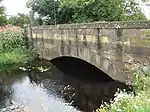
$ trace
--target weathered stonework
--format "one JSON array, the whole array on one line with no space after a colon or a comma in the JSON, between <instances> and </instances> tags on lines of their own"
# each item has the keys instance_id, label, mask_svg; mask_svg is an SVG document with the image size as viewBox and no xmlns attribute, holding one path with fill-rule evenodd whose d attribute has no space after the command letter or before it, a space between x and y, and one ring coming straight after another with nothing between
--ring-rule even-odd
<instances>
[{"instance_id":1,"label":"weathered stonework","mask_svg":"<svg viewBox=\"0 0 150 112\"><path fill-rule=\"evenodd\" d=\"M138 22L110 22L112 23L105 22L99 23L77 24L57 25L53 26L53 25L49 26L29 27L27 29L27 34L28 40L32 42L39 55L43 58L51 60L51 59L62 56L69 56L79 58L88 62L99 68L99 69L103 71L115 80L126 83L126 81L131 81L131 75L128 68L125 63L128 63L129 60L132 60L133 62L137 62L148 65L150 60L149 61L150 53L150 21L140 21Z\"/></svg>"}]
</instances>

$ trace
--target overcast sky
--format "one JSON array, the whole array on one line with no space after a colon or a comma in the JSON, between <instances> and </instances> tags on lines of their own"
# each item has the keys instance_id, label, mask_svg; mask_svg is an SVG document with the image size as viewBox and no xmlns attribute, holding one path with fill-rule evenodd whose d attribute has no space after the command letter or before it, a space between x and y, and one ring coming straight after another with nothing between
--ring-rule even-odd
<instances>
[{"instance_id":1,"label":"overcast sky","mask_svg":"<svg viewBox=\"0 0 150 112\"><path fill-rule=\"evenodd\" d=\"M28 0L3 0L1 4L1 5L5 6L7 14L10 15L16 15L18 13L23 13L28 14L29 9L28 9L25 7L26 3Z\"/></svg>"}]
</instances>

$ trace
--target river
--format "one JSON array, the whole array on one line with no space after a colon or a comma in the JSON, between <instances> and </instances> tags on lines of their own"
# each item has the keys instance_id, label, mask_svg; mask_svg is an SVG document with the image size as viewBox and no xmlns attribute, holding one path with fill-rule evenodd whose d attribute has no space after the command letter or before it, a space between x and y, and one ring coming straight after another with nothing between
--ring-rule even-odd
<instances>
[{"instance_id":1,"label":"river","mask_svg":"<svg viewBox=\"0 0 150 112\"><path fill-rule=\"evenodd\" d=\"M116 81L100 82L85 79L62 73L57 69L53 66L49 71L43 72L37 72L33 71L29 72L11 73L6 77L5 74L1 74L0 77L0 82L1 80L0 87L1 85L0 92L1 90L0 99L0 109L8 106L13 102L11 101L16 102L25 106L29 109L30 112L80 112L82 111L87 112L91 112L99 107L101 103L105 101L108 102L114 95L117 90L118 87L122 88L124 85Z\"/></svg>"}]
</instances>

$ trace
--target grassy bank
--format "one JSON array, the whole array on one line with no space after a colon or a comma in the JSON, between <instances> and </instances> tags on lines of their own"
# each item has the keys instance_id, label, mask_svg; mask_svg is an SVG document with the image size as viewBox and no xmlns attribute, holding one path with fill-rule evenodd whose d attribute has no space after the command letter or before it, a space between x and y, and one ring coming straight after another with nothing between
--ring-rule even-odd
<instances>
[{"instance_id":1,"label":"grassy bank","mask_svg":"<svg viewBox=\"0 0 150 112\"><path fill-rule=\"evenodd\" d=\"M30 61L33 60L33 53L31 49L27 49L24 38L23 33L20 29L19 31L10 31L0 32L0 72L7 71L15 70L16 69L26 64Z\"/></svg>"},{"instance_id":2,"label":"grassy bank","mask_svg":"<svg viewBox=\"0 0 150 112\"><path fill-rule=\"evenodd\" d=\"M127 94L126 92L120 91L117 92L116 95L115 99L112 102L111 100L111 104L105 104L101 105L101 107L95 112L150 112L150 79L149 74L150 76L149 72L148 74L146 74L141 70L137 70L137 71L133 73L133 78L134 76L133 80L134 79L132 84L133 88L133 92Z\"/></svg>"}]
</instances>

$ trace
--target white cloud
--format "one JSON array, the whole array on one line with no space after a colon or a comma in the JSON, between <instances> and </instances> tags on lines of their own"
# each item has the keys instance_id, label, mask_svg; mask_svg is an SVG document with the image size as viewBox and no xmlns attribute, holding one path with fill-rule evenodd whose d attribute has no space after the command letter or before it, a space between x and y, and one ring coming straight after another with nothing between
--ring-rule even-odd
<instances>
[{"instance_id":1,"label":"white cloud","mask_svg":"<svg viewBox=\"0 0 150 112\"><path fill-rule=\"evenodd\" d=\"M150 2L146 2L142 3L144 2L139 2L141 8L143 12L146 16L149 20L150 18Z\"/></svg>"},{"instance_id":2,"label":"white cloud","mask_svg":"<svg viewBox=\"0 0 150 112\"><path fill-rule=\"evenodd\" d=\"M17 15L17 13L23 13L28 14L28 13L30 9L28 9L25 7L26 3L28 0L4 0L1 2L1 6L2 4L6 9L6 13L9 15Z\"/></svg>"}]
</instances>

